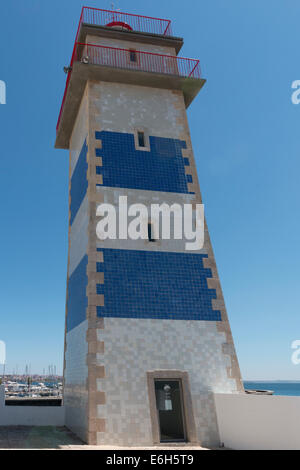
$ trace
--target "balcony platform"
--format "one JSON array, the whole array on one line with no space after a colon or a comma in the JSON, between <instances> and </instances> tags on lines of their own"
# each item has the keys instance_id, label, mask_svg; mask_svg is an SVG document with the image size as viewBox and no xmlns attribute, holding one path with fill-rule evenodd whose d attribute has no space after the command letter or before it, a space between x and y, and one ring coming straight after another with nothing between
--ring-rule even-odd
<instances>
[{"instance_id":1,"label":"balcony platform","mask_svg":"<svg viewBox=\"0 0 300 470\"><path fill-rule=\"evenodd\" d=\"M146 43L157 46L169 47L174 48L177 54L179 53L184 43L183 38L171 36L162 35L153 33L137 31L119 30L114 28L96 25L85 23L81 23L77 40L80 44L86 42L87 35L116 39L127 41L132 41L136 43Z\"/></svg>"},{"instance_id":2,"label":"balcony platform","mask_svg":"<svg viewBox=\"0 0 300 470\"><path fill-rule=\"evenodd\" d=\"M184 77L180 76L153 72L146 72L134 69L122 69L105 65L85 64L78 62L74 62L66 96L56 136L55 148L68 149L71 135L84 91L88 80L121 83L173 90L183 90L186 107L188 107L203 86L206 80L199 78Z\"/></svg>"}]
</instances>

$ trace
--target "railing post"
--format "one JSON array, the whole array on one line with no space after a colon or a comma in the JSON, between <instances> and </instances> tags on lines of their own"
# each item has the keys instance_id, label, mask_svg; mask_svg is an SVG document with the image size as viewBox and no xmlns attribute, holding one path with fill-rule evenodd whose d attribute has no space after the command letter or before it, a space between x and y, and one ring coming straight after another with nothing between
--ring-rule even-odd
<instances>
[{"instance_id":1,"label":"railing post","mask_svg":"<svg viewBox=\"0 0 300 470\"><path fill-rule=\"evenodd\" d=\"M80 25L82 21L83 22L101 26L105 25L110 22L116 20L123 21L128 24L132 23L135 29L139 30L143 32L148 32L163 35L171 35L171 21L163 19L149 17L141 15L137 15L114 11L100 9L89 7L83 7L82 9ZM129 20L132 18L132 21Z\"/></svg>"},{"instance_id":2,"label":"railing post","mask_svg":"<svg viewBox=\"0 0 300 470\"><path fill-rule=\"evenodd\" d=\"M189 75L190 78L194 72L200 61L198 60L197 60L195 65L190 74Z\"/></svg>"},{"instance_id":3,"label":"railing post","mask_svg":"<svg viewBox=\"0 0 300 470\"><path fill-rule=\"evenodd\" d=\"M170 26L171 21L169 20L168 19L168 24L163 34L163 35L167 35L166 34Z\"/></svg>"}]
</instances>

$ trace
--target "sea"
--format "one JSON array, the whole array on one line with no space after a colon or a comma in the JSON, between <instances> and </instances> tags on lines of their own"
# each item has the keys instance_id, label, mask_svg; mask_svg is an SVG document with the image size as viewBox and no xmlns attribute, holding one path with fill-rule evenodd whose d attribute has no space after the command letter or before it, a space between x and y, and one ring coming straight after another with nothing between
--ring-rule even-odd
<instances>
[{"instance_id":1,"label":"sea","mask_svg":"<svg viewBox=\"0 0 300 470\"><path fill-rule=\"evenodd\" d=\"M249 381L244 381L244 386L246 390L272 390L274 393L274 395L289 396L300 396L300 382L286 381L264 381L266 382L260 381L255 382Z\"/></svg>"}]
</instances>

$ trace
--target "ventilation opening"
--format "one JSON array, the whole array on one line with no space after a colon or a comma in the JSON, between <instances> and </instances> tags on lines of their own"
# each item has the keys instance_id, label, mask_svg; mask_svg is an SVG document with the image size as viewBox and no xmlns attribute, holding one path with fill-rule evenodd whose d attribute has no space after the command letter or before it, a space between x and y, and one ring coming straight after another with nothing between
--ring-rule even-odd
<instances>
[{"instance_id":1,"label":"ventilation opening","mask_svg":"<svg viewBox=\"0 0 300 470\"><path fill-rule=\"evenodd\" d=\"M154 242L157 240L154 237L154 229L153 224L149 223L148 224L148 241L150 242Z\"/></svg>"},{"instance_id":2,"label":"ventilation opening","mask_svg":"<svg viewBox=\"0 0 300 470\"><path fill-rule=\"evenodd\" d=\"M139 131L138 134L138 143L139 147L143 147L147 146L145 144L145 136L144 132Z\"/></svg>"}]
</instances>

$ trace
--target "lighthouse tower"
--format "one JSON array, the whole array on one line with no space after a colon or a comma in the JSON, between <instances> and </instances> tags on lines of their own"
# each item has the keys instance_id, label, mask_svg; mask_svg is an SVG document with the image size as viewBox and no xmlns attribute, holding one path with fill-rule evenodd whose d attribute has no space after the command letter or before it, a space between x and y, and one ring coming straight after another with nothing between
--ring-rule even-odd
<instances>
[{"instance_id":1,"label":"lighthouse tower","mask_svg":"<svg viewBox=\"0 0 300 470\"><path fill-rule=\"evenodd\" d=\"M127 198L128 204L194 204L202 203L187 119L186 110L206 81L201 76L199 61L178 56L184 40L172 34L171 21L85 7L82 11L67 79L65 92L57 126L56 148L69 149L69 241L64 368L64 402L66 410L66 425L86 442L95 445L149 446L163 442L183 441L201 445L217 445L219 441L213 393L218 392L234 393L243 390L240 373L209 235L206 228L204 247L196 251L187 251L183 239L162 240L150 223L148 240L114 239L100 240L96 233L98 206L105 202L117 208L120 195Z\"/></svg>"}]
</instances>

